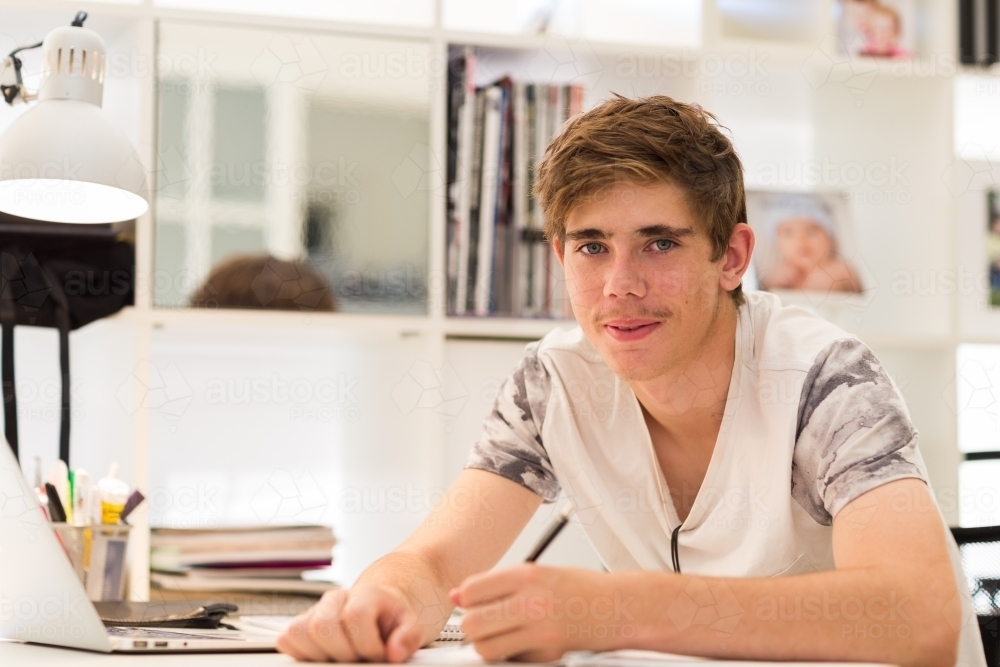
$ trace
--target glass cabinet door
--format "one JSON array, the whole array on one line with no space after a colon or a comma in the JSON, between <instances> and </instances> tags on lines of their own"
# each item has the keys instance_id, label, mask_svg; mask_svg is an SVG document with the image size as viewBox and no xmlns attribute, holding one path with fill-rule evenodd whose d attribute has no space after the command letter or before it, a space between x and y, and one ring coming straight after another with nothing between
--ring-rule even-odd
<instances>
[{"instance_id":1,"label":"glass cabinet door","mask_svg":"<svg viewBox=\"0 0 1000 667\"><path fill-rule=\"evenodd\" d=\"M434 64L428 44L417 41L285 32L164 22L160 25L158 55L158 130L154 304L159 306L242 307L416 314L426 312L426 298L430 175L435 166L429 151L429 98Z\"/></svg>"}]
</instances>

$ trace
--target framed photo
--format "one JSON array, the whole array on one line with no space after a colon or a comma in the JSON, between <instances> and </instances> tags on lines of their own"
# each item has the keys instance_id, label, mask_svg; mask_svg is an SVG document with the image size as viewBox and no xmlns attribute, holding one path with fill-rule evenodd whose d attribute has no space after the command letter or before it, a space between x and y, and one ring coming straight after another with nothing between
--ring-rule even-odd
<instances>
[{"instance_id":1,"label":"framed photo","mask_svg":"<svg viewBox=\"0 0 1000 667\"><path fill-rule=\"evenodd\" d=\"M865 266L858 262L852 226L849 221L846 203L841 193L749 191L747 195L747 216L757 238L752 263L758 288L769 291L785 290L829 294L833 293L860 294L865 290Z\"/></svg>"},{"instance_id":2,"label":"framed photo","mask_svg":"<svg viewBox=\"0 0 1000 667\"><path fill-rule=\"evenodd\" d=\"M916 44L915 33L915 0L838 0L837 6L839 11L838 34L842 48L847 55L883 58L908 58L913 56Z\"/></svg>"},{"instance_id":3,"label":"framed photo","mask_svg":"<svg viewBox=\"0 0 1000 667\"><path fill-rule=\"evenodd\" d=\"M987 228L986 247L987 263L989 279L989 304L992 309L1000 308L1000 190L991 188L987 192Z\"/></svg>"}]
</instances>

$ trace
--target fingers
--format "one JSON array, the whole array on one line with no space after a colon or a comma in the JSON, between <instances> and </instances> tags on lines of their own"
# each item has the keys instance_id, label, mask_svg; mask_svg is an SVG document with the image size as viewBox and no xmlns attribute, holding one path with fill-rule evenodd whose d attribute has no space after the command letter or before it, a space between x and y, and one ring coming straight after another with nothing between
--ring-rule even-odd
<instances>
[{"instance_id":1,"label":"fingers","mask_svg":"<svg viewBox=\"0 0 1000 667\"><path fill-rule=\"evenodd\" d=\"M329 603L329 599L325 598L315 605L306 612L295 618L291 625L279 636L276 646L279 651L290 655L297 660L318 662L330 660L331 656L318 642L318 632L314 629L324 613L321 607L324 603Z\"/></svg>"},{"instance_id":2,"label":"fingers","mask_svg":"<svg viewBox=\"0 0 1000 667\"><path fill-rule=\"evenodd\" d=\"M422 631L414 622L410 624L401 624L394 629L386 643L386 656L389 662L400 663L410 658L420 647L422 643Z\"/></svg>"},{"instance_id":3,"label":"fingers","mask_svg":"<svg viewBox=\"0 0 1000 667\"><path fill-rule=\"evenodd\" d=\"M378 587L361 585L350 590L339 590L328 593L306 613L295 619L291 625L278 639L277 648L298 660L350 662L368 661L377 662L402 662L411 656L421 644L423 630L415 621L415 615L406 599L397 593Z\"/></svg>"},{"instance_id":4,"label":"fingers","mask_svg":"<svg viewBox=\"0 0 1000 667\"><path fill-rule=\"evenodd\" d=\"M366 661L385 661L385 646L382 635L383 624L387 630L395 627L399 620L394 617L393 607L398 607L398 600L379 588L361 588L345 603L340 616L340 624L356 655Z\"/></svg>"},{"instance_id":5,"label":"fingers","mask_svg":"<svg viewBox=\"0 0 1000 667\"><path fill-rule=\"evenodd\" d=\"M338 590L324 595L320 602L314 607L306 623L306 632L309 638L325 654L324 661L349 662L357 661L357 655L353 648L349 637L350 629L345 627L341 622L342 612L349 599L350 591L346 590Z\"/></svg>"},{"instance_id":6,"label":"fingers","mask_svg":"<svg viewBox=\"0 0 1000 667\"><path fill-rule=\"evenodd\" d=\"M309 637L304 628L304 621L299 621L307 614L303 614L293 622L291 626L280 635L277 641L276 647L279 652L285 653L299 661L326 661L326 655Z\"/></svg>"},{"instance_id":7,"label":"fingers","mask_svg":"<svg viewBox=\"0 0 1000 667\"><path fill-rule=\"evenodd\" d=\"M470 640L477 641L513 631L527 623L523 607L517 612L511 614L511 598L497 600L466 611L462 624L463 631Z\"/></svg>"},{"instance_id":8,"label":"fingers","mask_svg":"<svg viewBox=\"0 0 1000 667\"><path fill-rule=\"evenodd\" d=\"M511 632L498 635L479 641L474 641L474 647L477 653L487 662L500 661L524 654L527 655L529 651L539 651L536 642L531 642L530 630L526 628L521 628Z\"/></svg>"},{"instance_id":9,"label":"fingers","mask_svg":"<svg viewBox=\"0 0 1000 667\"><path fill-rule=\"evenodd\" d=\"M532 572L538 566L530 565L519 565L511 568L469 576L459 587L452 590L449 594L450 601L454 604L467 608L473 607L503 597L510 595L526 583Z\"/></svg>"}]
</instances>

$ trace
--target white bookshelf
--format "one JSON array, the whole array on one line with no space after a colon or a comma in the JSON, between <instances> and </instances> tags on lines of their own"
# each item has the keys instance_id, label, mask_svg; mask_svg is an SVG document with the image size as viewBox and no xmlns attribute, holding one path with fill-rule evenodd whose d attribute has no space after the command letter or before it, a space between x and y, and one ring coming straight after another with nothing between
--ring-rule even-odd
<instances>
[{"instance_id":1,"label":"white bookshelf","mask_svg":"<svg viewBox=\"0 0 1000 667\"><path fill-rule=\"evenodd\" d=\"M160 22L338 36L418 41L426 45L432 58L445 59L449 45L475 45L490 68L483 76L508 71L523 79L537 54L564 55L580 67L551 75L556 79L581 75L586 84L586 108L613 91L631 95L662 93L702 104L730 128L750 173L768 160L791 164L814 160L905 163L908 201L900 206L872 203L878 185L848 187L856 195L851 209L861 230L860 246L878 279L877 295L862 307L818 305L816 309L866 341L884 358L894 376L905 379L909 399L921 408L913 416L925 433L923 448L935 485L947 488L957 485L956 416L941 398L950 390L941 380L954 372L956 346L964 342L1000 343L1000 311L984 312L960 294L894 294L893 273L952 272L977 260L969 218L981 214L982 191L969 190L952 197L943 174L955 160L951 124L952 76L965 70L957 65L957 3L919 1L918 55L913 65L867 59L846 60L829 52L823 40L836 32L832 17L833 0L769 0L758 4L778 11L795 9L793 18L776 26L743 18L731 8L752 4L713 0L701 2L700 33L682 43L633 43L617 38L601 40L578 36L505 34L449 28L446 14L458 0L427 0L394 24L393 11L407 1L382 2L384 21L337 13L340 2L325 7L303 0L288 5L295 15L254 12L254 6L218 0L208 3L107 0L91 5L89 27L114 34L110 44L145 64L155 60ZM428 312L424 315L305 314L256 311L202 311L154 307L151 294L153 221L149 213L138 221L136 305L111 319L134 328L136 359L148 359L156 332L175 331L192 338L204 332L261 330L262 340L296 340L296 336L387 334L386 340L424 340L421 357L437 368L449 363L451 346L459 342L465 359L479 340L485 352L500 342L515 346L574 323L557 320L446 316L444 286L445 260L446 72L439 68L430 74L429 140L440 169L433 173L428 214ZM105 108L127 128L149 164L155 164L157 90L152 76L140 76L105 102ZM62 24L78 6L63 0L1 0L0 15L37 30ZM472 437L466 425L450 433L447 425L429 419L415 439L437 469L426 474L433 485L447 483L445 456L455 439ZM134 417L135 483L147 481L150 456L150 415L140 410ZM135 549L132 562L133 596L145 596L142 549ZM744 63L756 57L763 63L763 71L712 73L716 63ZM830 70L820 82L808 77L817 64ZM631 62L644 62L651 73L628 74ZM670 76L670 63L689 63L689 71ZM866 84L847 85L850 73L867 75ZM945 507L946 517L955 522L958 512ZM143 530L133 532L143 547Z\"/></svg>"}]
</instances>

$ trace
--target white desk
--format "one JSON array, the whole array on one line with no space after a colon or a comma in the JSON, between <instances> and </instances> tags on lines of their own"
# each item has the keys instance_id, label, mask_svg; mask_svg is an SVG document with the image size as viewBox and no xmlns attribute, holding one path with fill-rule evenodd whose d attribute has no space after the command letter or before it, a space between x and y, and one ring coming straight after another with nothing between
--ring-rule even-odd
<instances>
[{"instance_id":1,"label":"white desk","mask_svg":"<svg viewBox=\"0 0 1000 667\"><path fill-rule=\"evenodd\" d=\"M304 665L313 663L297 663L286 655L277 653L187 654L105 654L35 645L21 644L0 640L0 664L4 667L69 667L112 665L118 667L257 667ZM713 665L724 667L887 667L868 663L833 663L718 661L698 661L699 667L709 667ZM357 667L373 667L373 663L366 663ZM677 661L676 665L691 664ZM425 661L420 667L429 667ZM441 667L456 667L453 665L444 665Z\"/></svg>"}]
</instances>

